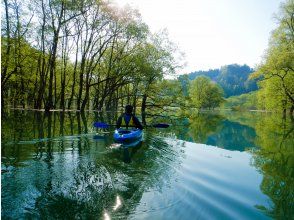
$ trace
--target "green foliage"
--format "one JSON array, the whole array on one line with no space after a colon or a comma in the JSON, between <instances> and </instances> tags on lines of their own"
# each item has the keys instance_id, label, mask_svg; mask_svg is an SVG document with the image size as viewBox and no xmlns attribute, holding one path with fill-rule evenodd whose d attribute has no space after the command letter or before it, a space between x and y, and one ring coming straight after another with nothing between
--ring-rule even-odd
<instances>
[{"instance_id":1,"label":"green foliage","mask_svg":"<svg viewBox=\"0 0 294 220\"><path fill-rule=\"evenodd\" d=\"M191 82L189 91L189 95L191 99L193 106L194 106L198 109L205 108L213 108L218 107L223 100L222 95L223 97L223 91L220 86L219 86L211 81L210 79L206 77L200 76Z\"/></svg>"},{"instance_id":2,"label":"green foliage","mask_svg":"<svg viewBox=\"0 0 294 220\"><path fill-rule=\"evenodd\" d=\"M235 110L253 110L258 109L257 102L257 92L249 92L251 93L244 94L237 96L232 96L226 99L222 106L224 108L229 108Z\"/></svg>"},{"instance_id":3,"label":"green foliage","mask_svg":"<svg viewBox=\"0 0 294 220\"><path fill-rule=\"evenodd\" d=\"M259 84L260 88L258 96L259 104L261 108L272 110L284 110L289 109L294 110L294 22L293 18L294 10L294 2L290 0L282 4L281 11L279 18L279 27L273 31L264 61L259 66L257 70L252 76L256 78L258 77L262 79Z\"/></svg>"},{"instance_id":4,"label":"green foliage","mask_svg":"<svg viewBox=\"0 0 294 220\"><path fill-rule=\"evenodd\" d=\"M192 138L194 142L199 143L205 143L210 135L217 133L222 129L222 125L221 123L224 118L219 115L205 114L200 114L194 115L191 118L191 114L189 120L190 121L189 128L190 132L189 134Z\"/></svg>"},{"instance_id":5,"label":"green foliage","mask_svg":"<svg viewBox=\"0 0 294 220\"><path fill-rule=\"evenodd\" d=\"M152 114L160 114L175 115L175 110L176 108L180 108L185 105L183 95L179 81L175 80L172 80L165 79L158 81L153 86L151 91L150 89L149 98L146 106L153 107Z\"/></svg>"},{"instance_id":6,"label":"green foliage","mask_svg":"<svg viewBox=\"0 0 294 220\"><path fill-rule=\"evenodd\" d=\"M253 71L250 67L246 65L240 66L236 64L231 64L233 65L228 65L221 68L220 73L217 78L217 82L221 85L224 90L226 97L228 97L245 93L256 90L257 88L256 82L253 80L249 80L249 76Z\"/></svg>"},{"instance_id":7,"label":"green foliage","mask_svg":"<svg viewBox=\"0 0 294 220\"><path fill-rule=\"evenodd\" d=\"M9 39L14 43L10 45L10 52L8 55L6 52L8 44L7 38L1 36L1 69L2 73L1 78L2 91L3 91L2 95L5 97L8 93L8 88L10 91L10 102L16 99L21 100L27 97L32 97L34 91L36 78L32 74L38 67L38 51L34 49L31 45L23 39Z\"/></svg>"},{"instance_id":8,"label":"green foliage","mask_svg":"<svg viewBox=\"0 0 294 220\"><path fill-rule=\"evenodd\" d=\"M290 104L285 96L283 89L281 87L280 81L277 79L272 78L272 79L267 80L260 83L260 90L258 90L257 94L257 98L258 102L257 105L259 109L269 110L274 111L281 111L286 108L291 108Z\"/></svg>"},{"instance_id":9,"label":"green foliage","mask_svg":"<svg viewBox=\"0 0 294 220\"><path fill-rule=\"evenodd\" d=\"M176 62L174 55L176 51L174 45L169 41L166 33L152 34L137 11L128 7L123 9L117 8L106 1L89 0L81 2L63 1L33 1L28 4L24 4L20 1L16 1L10 4L2 4L2 11L6 13L5 7L9 8L7 16L3 15L1 42L2 72L1 78L3 107L12 103L16 106L52 109L53 108L77 108L83 110L87 107L98 109L114 109L126 103L141 104L144 96L156 100L156 105L161 107L167 105L166 96L161 100L156 98L156 92L161 92L160 83L164 77L175 73ZM167 83L166 86L175 86ZM176 91L177 87L170 89ZM31 16L35 18L30 20Z\"/></svg>"},{"instance_id":10,"label":"green foliage","mask_svg":"<svg viewBox=\"0 0 294 220\"><path fill-rule=\"evenodd\" d=\"M225 97L235 96L257 90L257 85L255 80L248 78L253 71L249 66L245 65L242 66L237 64L233 64L227 65L219 69L210 70L206 71L201 71L193 72L189 74L180 76L179 79L183 84L186 76L190 81L200 76L205 76L209 78L218 84L222 87L224 91Z\"/></svg>"},{"instance_id":11,"label":"green foliage","mask_svg":"<svg viewBox=\"0 0 294 220\"><path fill-rule=\"evenodd\" d=\"M225 112L225 117L229 120L254 128L256 135L254 142L260 148L252 149L251 153L253 156L252 164L262 173L263 179L260 186L262 192L270 198L273 204L269 209L263 208L270 216L276 219L291 219L293 215L294 181L294 132L293 121L281 117L281 114L272 113L234 112Z\"/></svg>"},{"instance_id":12,"label":"green foliage","mask_svg":"<svg viewBox=\"0 0 294 220\"><path fill-rule=\"evenodd\" d=\"M275 219L289 219L293 216L294 180L294 152L293 145L294 147L293 139L294 141L293 123L290 121L286 121L274 115L270 117L263 118L257 122L257 124L255 128L258 136L256 143L262 147L254 152L254 164L263 174L264 178L261 184L261 190L270 197L274 204L272 210L267 210Z\"/></svg>"}]
</instances>

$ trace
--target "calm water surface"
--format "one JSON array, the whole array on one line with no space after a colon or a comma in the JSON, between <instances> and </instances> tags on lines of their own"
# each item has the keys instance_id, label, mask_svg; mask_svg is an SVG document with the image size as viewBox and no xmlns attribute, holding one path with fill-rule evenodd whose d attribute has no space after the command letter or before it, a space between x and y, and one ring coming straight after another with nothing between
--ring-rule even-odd
<instances>
[{"instance_id":1,"label":"calm water surface","mask_svg":"<svg viewBox=\"0 0 294 220\"><path fill-rule=\"evenodd\" d=\"M113 130L99 131L92 127L93 121L102 121L112 123L116 116L112 113L99 114L95 113L62 113L56 112L46 116L43 112L11 111L2 116L1 129L1 200L1 215L3 219L148 219L293 219L294 201L294 124L288 119L284 120L277 115L254 113L237 113L227 112L215 114L208 113L197 115L185 120L157 119L157 122L173 123L169 129L150 128L144 131L143 142L135 147L129 148L120 148L113 145L112 135Z\"/></svg>"}]
</instances>

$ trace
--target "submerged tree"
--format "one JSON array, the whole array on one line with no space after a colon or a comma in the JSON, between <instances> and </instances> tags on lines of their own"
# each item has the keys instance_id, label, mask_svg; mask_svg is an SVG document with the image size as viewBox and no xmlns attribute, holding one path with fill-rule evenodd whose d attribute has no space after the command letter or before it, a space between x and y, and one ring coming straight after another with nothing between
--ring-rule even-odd
<instances>
[{"instance_id":1,"label":"submerged tree","mask_svg":"<svg viewBox=\"0 0 294 220\"><path fill-rule=\"evenodd\" d=\"M198 109L205 108L213 108L218 107L223 100L223 91L221 87L214 83L208 78L203 76L201 76L190 82L189 95L191 99L192 105Z\"/></svg>"},{"instance_id":2,"label":"submerged tree","mask_svg":"<svg viewBox=\"0 0 294 220\"><path fill-rule=\"evenodd\" d=\"M265 59L259 66L257 70L252 76L262 78L259 84L260 88L259 93L259 103L263 109L268 109L283 110L285 113L288 108L293 115L294 111L294 18L294 2L291 0L287 1L281 5L281 13L279 19L279 26L273 33L271 38Z\"/></svg>"},{"instance_id":3,"label":"submerged tree","mask_svg":"<svg viewBox=\"0 0 294 220\"><path fill-rule=\"evenodd\" d=\"M112 4L103 0L84 0L78 1L56 0L30 0L24 3L19 0L5 0L2 4L3 13L2 17L1 54L2 58L1 63L2 107L12 103L15 107L19 105L23 108L32 106L36 109L43 109L47 111L58 107L63 110L73 108L83 111L90 108L111 110L128 103L138 106L145 112L147 105L147 98L153 96L153 86L167 74L174 72L175 66L174 51L166 36L161 33L156 37L151 33L138 12L131 8L117 8Z\"/></svg>"}]
</instances>

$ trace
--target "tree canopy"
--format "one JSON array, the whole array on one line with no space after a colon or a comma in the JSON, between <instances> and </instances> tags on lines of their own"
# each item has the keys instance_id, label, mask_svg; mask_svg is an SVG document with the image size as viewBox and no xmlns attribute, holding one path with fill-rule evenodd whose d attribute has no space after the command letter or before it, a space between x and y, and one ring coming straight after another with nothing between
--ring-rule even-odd
<instances>
[{"instance_id":1,"label":"tree canopy","mask_svg":"<svg viewBox=\"0 0 294 220\"><path fill-rule=\"evenodd\" d=\"M280 25L273 31L266 54L264 59L257 69L257 70L253 75L253 77L262 79L259 83L260 89L258 92L258 98L260 107L264 109L278 109L286 111L288 108L292 114L294 110L294 18L294 1L289 0L281 5L281 11L277 18Z\"/></svg>"},{"instance_id":2,"label":"tree canopy","mask_svg":"<svg viewBox=\"0 0 294 220\"><path fill-rule=\"evenodd\" d=\"M196 107L197 109L206 108L213 108L218 107L223 100L223 91L220 86L213 82L208 78L206 77L201 76L191 81L190 85L189 94L189 95L191 99L192 105Z\"/></svg>"},{"instance_id":3,"label":"tree canopy","mask_svg":"<svg viewBox=\"0 0 294 220\"><path fill-rule=\"evenodd\" d=\"M161 33L157 34L151 33L148 26L143 22L139 12L129 7L119 8L106 1L87 0L75 1L60 0L50 1L42 0L38 1L30 0L25 2L18 0L4 0L1 5L2 9L1 57L1 67L2 107L10 105L14 107L32 107L36 109L73 109L83 110L88 109L116 109L127 103L136 105L141 104L142 109L146 109L146 101L154 86L167 75L174 73L178 65L174 57L177 52L176 48L168 39L167 34Z\"/></svg>"}]
</instances>

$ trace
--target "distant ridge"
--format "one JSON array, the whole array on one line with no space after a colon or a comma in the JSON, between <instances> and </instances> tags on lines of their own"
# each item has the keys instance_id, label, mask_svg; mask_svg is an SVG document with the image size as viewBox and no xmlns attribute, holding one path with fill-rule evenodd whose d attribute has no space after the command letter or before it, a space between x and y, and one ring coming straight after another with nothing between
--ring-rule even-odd
<instances>
[{"instance_id":1,"label":"distant ridge","mask_svg":"<svg viewBox=\"0 0 294 220\"><path fill-rule=\"evenodd\" d=\"M235 96L254 91L258 89L257 82L258 81L249 79L249 75L255 71L247 65L232 64L223 66L219 69L213 69L206 71L197 71L182 75L178 78L184 85L186 80L193 80L200 76L205 76L209 78L213 81L220 85L223 89L225 93L225 97Z\"/></svg>"}]
</instances>

